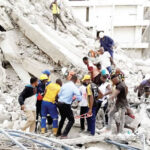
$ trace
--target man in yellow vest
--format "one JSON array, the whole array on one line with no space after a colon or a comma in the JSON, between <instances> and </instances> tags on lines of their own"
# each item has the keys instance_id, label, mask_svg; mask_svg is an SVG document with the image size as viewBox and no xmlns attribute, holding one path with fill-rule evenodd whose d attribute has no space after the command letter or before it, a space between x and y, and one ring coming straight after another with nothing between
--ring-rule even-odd
<instances>
[{"instance_id":1,"label":"man in yellow vest","mask_svg":"<svg viewBox=\"0 0 150 150\"><path fill-rule=\"evenodd\" d=\"M54 22L54 27L56 31L57 29L57 20L58 18L66 30L66 25L64 23L61 18L60 12L60 8L57 3L57 0L53 0L55 1L52 3L51 2L50 8L52 11Z\"/></svg>"}]
</instances>

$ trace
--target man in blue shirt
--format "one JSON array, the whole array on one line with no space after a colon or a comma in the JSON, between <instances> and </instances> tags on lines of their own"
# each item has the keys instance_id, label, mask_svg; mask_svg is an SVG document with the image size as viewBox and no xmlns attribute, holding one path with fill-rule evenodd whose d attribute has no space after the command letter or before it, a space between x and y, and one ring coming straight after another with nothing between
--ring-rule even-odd
<instances>
[{"instance_id":1,"label":"man in blue shirt","mask_svg":"<svg viewBox=\"0 0 150 150\"><path fill-rule=\"evenodd\" d=\"M104 35L104 32L100 32L99 34L100 40L100 46L104 48L104 50L109 52L112 58L113 58L113 54L114 50L113 52L114 41L109 37Z\"/></svg>"},{"instance_id":2,"label":"man in blue shirt","mask_svg":"<svg viewBox=\"0 0 150 150\"><path fill-rule=\"evenodd\" d=\"M61 117L61 118L58 129L57 136L61 136L62 135L62 138L67 138L67 136L74 123L74 117L73 112L71 108L72 100L73 102L73 97L76 97L76 100L81 101L82 97L79 90L76 86L75 83L76 83L78 78L77 77L76 75L73 75L71 79L71 81L70 81L62 86L62 87L58 95L58 106ZM67 124L65 129L63 133L61 134L61 131L63 127L65 121L67 117L68 121L69 120L68 124Z\"/></svg>"}]
</instances>

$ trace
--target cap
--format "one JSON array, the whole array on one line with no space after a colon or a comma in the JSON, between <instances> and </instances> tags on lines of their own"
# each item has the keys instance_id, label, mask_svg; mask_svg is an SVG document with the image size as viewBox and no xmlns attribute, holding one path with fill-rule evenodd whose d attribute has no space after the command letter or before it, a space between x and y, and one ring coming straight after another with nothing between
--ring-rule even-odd
<instances>
[{"instance_id":1,"label":"cap","mask_svg":"<svg viewBox=\"0 0 150 150\"><path fill-rule=\"evenodd\" d=\"M91 78L91 76L89 75L84 75L83 80L82 78L82 82L86 80L90 80Z\"/></svg>"},{"instance_id":2,"label":"cap","mask_svg":"<svg viewBox=\"0 0 150 150\"><path fill-rule=\"evenodd\" d=\"M47 75L50 76L51 72L48 70L44 70L42 73Z\"/></svg>"}]
</instances>

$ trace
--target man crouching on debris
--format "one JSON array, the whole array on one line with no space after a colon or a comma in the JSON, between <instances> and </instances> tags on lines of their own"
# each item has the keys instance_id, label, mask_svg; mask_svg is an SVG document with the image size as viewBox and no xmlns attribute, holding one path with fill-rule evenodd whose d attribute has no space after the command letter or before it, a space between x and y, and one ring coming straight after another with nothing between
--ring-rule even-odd
<instances>
[{"instance_id":1,"label":"man crouching on debris","mask_svg":"<svg viewBox=\"0 0 150 150\"><path fill-rule=\"evenodd\" d=\"M145 99L146 102L150 94L150 78L146 80L143 80L141 83L141 84L134 89L134 92L137 92L138 90L138 96L139 100L141 100L141 96L144 95Z\"/></svg>"},{"instance_id":2,"label":"man crouching on debris","mask_svg":"<svg viewBox=\"0 0 150 150\"><path fill-rule=\"evenodd\" d=\"M36 88L38 84L38 79L34 77L33 76L30 80L30 85L25 86L24 90L21 93L19 97L19 100L18 100L21 106L21 111L22 109L25 113L27 118L27 121L23 128L21 128L24 132L28 127L30 132L34 132L35 131L36 121L36 96L35 96L37 88Z\"/></svg>"},{"instance_id":3,"label":"man crouching on debris","mask_svg":"<svg viewBox=\"0 0 150 150\"><path fill-rule=\"evenodd\" d=\"M125 83L120 81L117 75L113 75L111 78L111 79L113 83L116 87L115 91L113 92L111 97L108 99L113 100L116 98L116 101L114 106L110 110L108 114L108 125L106 129L103 131L109 131L111 128L113 118L115 113L119 111L121 109L120 121L120 125L119 132L120 133L122 132L125 124L125 113L128 108L127 93L127 89Z\"/></svg>"}]
</instances>

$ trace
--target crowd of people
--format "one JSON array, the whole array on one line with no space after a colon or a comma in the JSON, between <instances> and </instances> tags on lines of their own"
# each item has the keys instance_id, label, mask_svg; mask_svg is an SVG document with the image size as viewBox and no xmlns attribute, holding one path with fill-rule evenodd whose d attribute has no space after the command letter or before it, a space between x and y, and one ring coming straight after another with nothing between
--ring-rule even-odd
<instances>
[{"instance_id":1,"label":"crowd of people","mask_svg":"<svg viewBox=\"0 0 150 150\"><path fill-rule=\"evenodd\" d=\"M104 120L102 120L104 128L100 132L106 132L111 131L112 123L113 119L116 123L116 128L118 133L122 133L124 128L130 128L134 133L135 129L129 125L135 118L134 114L130 107L128 100L127 101L128 88L125 83L125 76L123 72L118 68L117 69L110 51L104 47L100 47L100 48L97 52L98 55L96 59L99 60L97 63L92 63L89 57L84 57L83 62L87 67L87 74L83 76L80 80L80 87L79 82L78 75L72 71L68 72L67 82L63 84L61 79L57 79L55 83L51 83L50 76L51 74L49 70L43 71L39 79L32 77L29 85L25 86L19 97L19 101L21 108L25 113L27 120L26 124L21 128L24 132L28 127L30 132L37 132L37 128L39 121L41 125L41 132L42 134L46 133L47 129L52 124L53 128L52 131L54 136L61 136L61 138L67 138L68 134L70 131L74 123L76 118L80 118L80 126L81 132L85 132L85 131L91 135L95 135L96 122L96 118L100 109L102 109L104 113ZM135 88L135 92L138 91L138 98L141 99L141 97L144 93L146 100L147 100L150 94L150 79L142 81L140 85ZM80 109L80 115L75 117L72 109L72 105L75 101L79 102ZM69 119L63 132L62 129L66 119ZM100 45L102 40L106 36L100 36ZM119 112L119 118L116 119L115 114ZM107 39L103 44L107 44ZM87 119L87 128L85 123ZM78 87L76 84L78 80Z\"/></svg>"},{"instance_id":2,"label":"crowd of people","mask_svg":"<svg viewBox=\"0 0 150 150\"><path fill-rule=\"evenodd\" d=\"M21 108L25 113L27 120L26 124L21 128L24 132L28 127L30 132L37 132L38 128L37 127L40 121L41 127L41 132L42 134L46 133L48 127L52 124L53 127L52 130L53 135L57 136L61 136L61 138L67 138L68 134L70 131L74 123L76 118L80 118L80 128L81 132L86 132L90 135L95 135L96 122L96 118L100 109L102 109L104 113L103 128L100 132L106 132L111 131L112 123L113 119L116 123L116 128L118 133L122 133L124 128L130 128L134 133L135 129L129 125L135 118L135 117L130 107L127 97L128 92L128 88L125 83L125 76L121 69L117 68L114 62L113 54L113 50L114 42L110 37L104 35L104 32L100 32L99 36L100 48L97 52L97 58L98 62L92 63L89 57L84 57L83 62L87 67L87 74L83 75L83 79L79 79L77 74L73 72L68 73L67 82L63 84L61 79L57 79L55 83L51 82L50 77L51 74L49 70L43 71L39 79L32 77L29 85L25 86L19 97L19 101ZM150 93L150 79L143 81L139 86L135 88L135 93L138 89L138 94L139 100L144 92L147 99ZM60 9L57 5L57 1L54 1L50 7L53 13L55 26L55 30L57 27L56 22L57 18L61 21L65 28L67 28L62 21L59 13ZM80 115L75 117L72 109L72 105L76 100L79 104L80 110ZM63 131L62 131L66 118L68 121ZM115 113L119 113L119 119L115 117ZM75 84L80 81L80 86ZM130 121L127 119L130 118ZM86 124L86 120L87 122L87 127Z\"/></svg>"}]
</instances>

